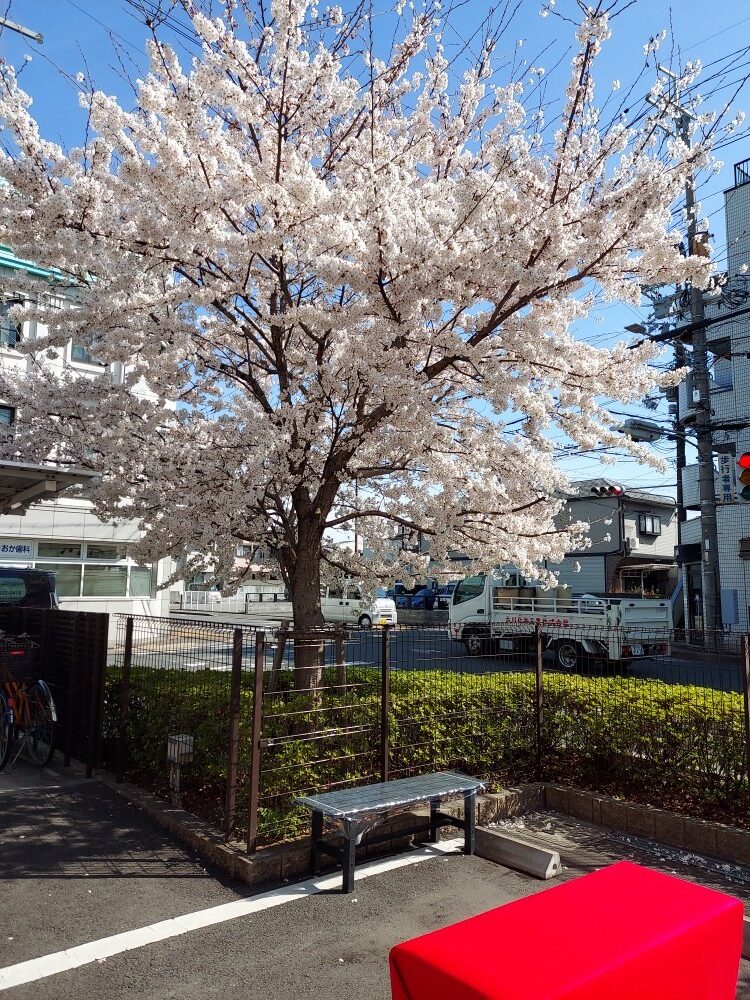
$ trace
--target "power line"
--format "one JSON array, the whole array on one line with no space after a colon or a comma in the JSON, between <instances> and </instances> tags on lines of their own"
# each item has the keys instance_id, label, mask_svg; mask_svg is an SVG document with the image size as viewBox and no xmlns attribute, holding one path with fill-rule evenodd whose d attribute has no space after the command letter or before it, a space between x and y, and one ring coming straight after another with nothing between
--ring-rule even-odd
<instances>
[{"instance_id":1,"label":"power line","mask_svg":"<svg viewBox=\"0 0 750 1000\"><path fill-rule=\"evenodd\" d=\"M682 50L686 52L691 50L735 28L749 21L750 21L750 15L728 26L713 34L701 39ZM711 65L710 63L706 65Z\"/></svg>"},{"instance_id":2,"label":"power line","mask_svg":"<svg viewBox=\"0 0 750 1000\"><path fill-rule=\"evenodd\" d=\"M65 0L66 3L102 27L108 35L115 37L135 51L140 55L144 55L143 47L135 44L88 11L73 0Z\"/></svg>"}]
</instances>

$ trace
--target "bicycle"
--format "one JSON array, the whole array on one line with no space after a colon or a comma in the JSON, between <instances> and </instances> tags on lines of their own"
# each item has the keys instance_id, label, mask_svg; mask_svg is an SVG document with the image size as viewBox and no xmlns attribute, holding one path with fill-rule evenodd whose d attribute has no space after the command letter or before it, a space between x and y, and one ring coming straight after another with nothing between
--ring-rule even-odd
<instances>
[{"instance_id":1,"label":"bicycle","mask_svg":"<svg viewBox=\"0 0 750 1000\"><path fill-rule=\"evenodd\" d=\"M0 772L6 765L17 740L19 746L14 761L24 749L32 764L43 768L49 763L54 753L57 716L53 698L46 682L37 676L35 651L39 648L28 636L11 636L0 633Z\"/></svg>"}]
</instances>

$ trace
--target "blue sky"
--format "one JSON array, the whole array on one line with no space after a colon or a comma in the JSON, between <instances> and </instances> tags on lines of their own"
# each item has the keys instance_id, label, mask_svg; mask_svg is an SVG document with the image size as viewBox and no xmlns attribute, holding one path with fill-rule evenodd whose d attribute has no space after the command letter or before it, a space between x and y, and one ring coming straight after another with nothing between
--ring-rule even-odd
<instances>
[{"instance_id":1,"label":"blue sky","mask_svg":"<svg viewBox=\"0 0 750 1000\"><path fill-rule=\"evenodd\" d=\"M0 36L0 56L19 68L29 55L20 80L34 99L33 110L46 136L72 146L82 141L84 118L78 107L74 75L85 70L102 90L119 95L127 105L133 99L123 73L136 77L145 71L144 42L148 34L125 0L12 0L5 15L45 35L42 46L6 30ZM717 107L734 93L732 82L750 69L750 51L724 63L716 61L750 43L750 8L745 0L716 0L712 3L684 0L640 0L613 21L613 37L606 45L599 62L597 82L602 97L610 93L613 80L622 80L623 88L643 72L633 94L633 103L640 101L655 78L653 62L646 68L642 45L664 28L670 32L659 53L659 60L677 65L699 57L705 66L706 89L719 88L708 106ZM521 69L545 66L546 101L560 100L569 64L573 27L557 16L541 17L539 12L545 0L525 0L498 45L498 58ZM732 184L733 164L750 156L750 138L742 137L717 155L725 161L721 174L708 178L700 190L704 215L708 215L718 266L726 256L721 192ZM672 493L673 469L664 475L627 459L603 470L593 456L571 458L563 464L577 477L602 475L634 485L653 487L655 491ZM642 320L647 311L611 304L600 307L590 321L577 327L577 334L605 345L621 338L624 326ZM449 56L477 46L477 28L491 4L470 0L454 20L455 30L445 31L444 41ZM735 107L750 110L750 85L735 100ZM557 0L556 10L564 15L574 13L574 0ZM165 32L185 56L191 51L179 34ZM113 48L108 31L113 33L119 50ZM382 19L384 34L390 19ZM658 446L669 457L667 445Z\"/></svg>"}]
</instances>

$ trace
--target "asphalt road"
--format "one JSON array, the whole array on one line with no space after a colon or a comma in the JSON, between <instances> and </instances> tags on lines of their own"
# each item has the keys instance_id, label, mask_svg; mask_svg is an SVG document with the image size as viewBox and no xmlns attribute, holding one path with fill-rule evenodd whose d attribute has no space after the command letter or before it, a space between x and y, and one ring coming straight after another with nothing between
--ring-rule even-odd
<instances>
[{"instance_id":1,"label":"asphalt road","mask_svg":"<svg viewBox=\"0 0 750 1000\"><path fill-rule=\"evenodd\" d=\"M469 656L462 643L451 638L445 626L394 631L389 640L391 667L397 670L418 670L437 669L476 674L527 671L533 669L532 659L513 655ZM626 673L628 677L655 679L670 683L695 685L721 691L741 691L741 666L738 658L719 654L700 655L676 651L673 655L630 661ZM222 629L214 632L198 633L192 637L187 633L167 644L136 645L133 662L135 666L158 668L179 666L185 669L231 669L232 641L231 631ZM344 661L349 664L380 665L382 656L383 631L377 628L370 630L349 630L343 647ZM248 626L266 633L265 669L271 669L275 648L270 640L279 623L266 618L254 620L246 616L240 618L228 616L211 616L211 621ZM251 663L255 654L254 632L247 630L243 650L245 662ZM581 674L606 675L612 673L612 669L596 662L581 669ZM287 648L283 662L284 668L293 666L294 658L293 649ZM333 645L329 643L326 652L326 663L336 662ZM549 652L545 656L545 666L555 670L554 656Z\"/></svg>"},{"instance_id":2,"label":"asphalt road","mask_svg":"<svg viewBox=\"0 0 750 1000\"><path fill-rule=\"evenodd\" d=\"M134 807L96 780L78 778L59 765L39 770L20 761L0 773L0 896L4 904L0 934L0 968L182 913L235 899L242 890L206 867L205 863L173 841ZM33 994L34 983L27 991L22 987L7 994L13 1000ZM73 990L55 994L72 998L79 995Z\"/></svg>"},{"instance_id":3,"label":"asphalt road","mask_svg":"<svg viewBox=\"0 0 750 1000\"><path fill-rule=\"evenodd\" d=\"M551 886L479 858L454 853L397 869L384 870L356 883L355 892L345 897L336 889L298 897L272 909L261 909L161 940L144 940L127 952L97 959L98 941L111 934L137 930L173 917L189 926L190 914L223 904L251 900L248 889L218 877L106 787L94 781L71 780L62 770L39 772L21 766L0 776L0 881L4 905L0 968L87 944L91 951L84 965L8 989L9 1000L290 1000L390 1000L387 954L394 944L518 898L547 890ZM750 898L750 872L737 866L714 865L563 817L541 814L523 819L520 831L562 852L564 881L625 857L731 893L746 901ZM742 962L737 998L750 998L749 963ZM540 958L544 956L544 937L555 928L540 928Z\"/></svg>"}]
</instances>

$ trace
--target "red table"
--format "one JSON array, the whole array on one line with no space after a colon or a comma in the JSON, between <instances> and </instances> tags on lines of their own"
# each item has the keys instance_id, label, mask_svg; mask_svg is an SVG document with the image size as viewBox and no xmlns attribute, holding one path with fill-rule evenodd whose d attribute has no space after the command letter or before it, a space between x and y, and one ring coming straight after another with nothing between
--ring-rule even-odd
<instances>
[{"instance_id":1,"label":"red table","mask_svg":"<svg viewBox=\"0 0 750 1000\"><path fill-rule=\"evenodd\" d=\"M743 905L734 897L628 862L622 862L396 946L390 952L392 1000L588 1000L734 1000L742 945Z\"/></svg>"}]
</instances>

